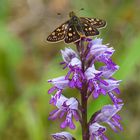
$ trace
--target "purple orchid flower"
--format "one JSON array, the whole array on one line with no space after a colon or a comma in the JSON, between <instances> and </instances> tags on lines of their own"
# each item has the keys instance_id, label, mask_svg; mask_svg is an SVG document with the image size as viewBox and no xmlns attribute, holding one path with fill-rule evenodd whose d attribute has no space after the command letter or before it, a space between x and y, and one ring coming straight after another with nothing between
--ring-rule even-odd
<instances>
[{"instance_id":1,"label":"purple orchid flower","mask_svg":"<svg viewBox=\"0 0 140 140\"><path fill-rule=\"evenodd\" d=\"M87 56L88 59L90 56L94 56L93 60L92 60L94 64L96 62L94 61L102 62L107 65L108 68L115 70L116 65L110 58L113 54L115 50L111 47L109 49L108 46L110 44L103 45L102 43L102 39L96 39L92 41L91 40L89 44L90 50Z\"/></svg>"},{"instance_id":2,"label":"purple orchid flower","mask_svg":"<svg viewBox=\"0 0 140 140\"><path fill-rule=\"evenodd\" d=\"M52 136L54 140L75 140L70 133L66 132L62 132L58 133L52 134Z\"/></svg>"},{"instance_id":3,"label":"purple orchid flower","mask_svg":"<svg viewBox=\"0 0 140 140\"><path fill-rule=\"evenodd\" d=\"M53 87L49 89L48 94L55 92L50 101L50 103L57 107L57 109L50 113L49 119L64 118L63 122L59 126L64 129L64 128L68 127L75 130L75 125L73 121L73 117L75 120L80 122L82 130L82 140L109 140L105 135L107 128L101 124L106 123L117 133L118 129L122 130L122 127L120 123L121 117L117 114L121 109L123 105L122 99L118 98L117 95L120 94L119 85L122 80L117 80L112 77L119 68L119 66L114 63L111 58L115 50L107 44L103 44L101 39L94 39L94 40L87 38L82 38L78 42L74 42L77 48L77 52L71 49L72 48L67 48L61 51L62 56L63 60L62 64L64 65L64 69L68 69L67 75L63 76L49 80L48 82L52 83ZM87 121L87 116L88 108L87 104L88 102L88 98L92 95L94 99L98 98L101 94L105 96L109 96L114 104L112 105L106 105L99 111L93 114L90 120L91 121ZM76 99L73 97L69 98L69 99L62 95L63 90L67 88L77 89L80 92L81 100ZM52 134L53 139L56 140L64 139L67 140L75 140L72 135L67 132L62 132L60 133Z\"/></svg>"},{"instance_id":4,"label":"purple orchid flower","mask_svg":"<svg viewBox=\"0 0 140 140\"><path fill-rule=\"evenodd\" d=\"M55 78L47 81L53 84L54 86L48 90L49 95L50 94L54 92L56 89L56 93L55 94L50 101L50 103L54 103L54 105L57 101L57 99L59 99L61 94L63 90L64 89L68 87L69 81L70 80L66 80L65 77L66 76L62 76L57 78Z\"/></svg>"},{"instance_id":5,"label":"purple orchid flower","mask_svg":"<svg viewBox=\"0 0 140 140\"><path fill-rule=\"evenodd\" d=\"M84 77L81 67L82 62L80 60L77 53L71 49L69 48L64 49L66 50L61 50L62 57L64 61L63 64L65 64L65 68L68 67L69 69L69 70L65 78L68 79L70 78L70 75L72 75L72 77L69 83L69 87L72 88L81 88L82 86L82 81L84 78Z\"/></svg>"},{"instance_id":6,"label":"purple orchid flower","mask_svg":"<svg viewBox=\"0 0 140 140\"><path fill-rule=\"evenodd\" d=\"M65 50L61 50L62 57L64 62L62 63L64 64L68 67L79 67L80 69L81 65L81 62L79 58L78 59L78 54L73 50L70 48L65 48Z\"/></svg>"},{"instance_id":7,"label":"purple orchid flower","mask_svg":"<svg viewBox=\"0 0 140 140\"><path fill-rule=\"evenodd\" d=\"M75 129L75 126L72 119L74 117L76 121L79 121L80 117L79 119L78 106L78 101L74 98L73 97L69 99L62 95L61 95L59 99L57 100L56 105L56 106L58 109L50 113L50 115L49 119L52 119L53 120L57 118L58 117L62 118L65 114L66 118L65 121L61 123L61 128L64 128L69 126L71 129Z\"/></svg>"},{"instance_id":8,"label":"purple orchid flower","mask_svg":"<svg viewBox=\"0 0 140 140\"><path fill-rule=\"evenodd\" d=\"M108 140L106 136L104 134L106 131L106 127L103 126L97 123L93 123L93 124L89 126L90 140Z\"/></svg>"},{"instance_id":9,"label":"purple orchid flower","mask_svg":"<svg viewBox=\"0 0 140 140\"><path fill-rule=\"evenodd\" d=\"M108 105L104 106L101 110L94 114L91 120L90 121L89 129L90 135L90 140L108 140L108 139L104 134L106 130L107 130L105 126L100 125L100 123L106 123L116 132L118 132L117 128L121 130L122 130L122 127L119 121L121 120L121 117L116 113L119 111L120 111L123 105L124 104L119 104L117 108L115 105Z\"/></svg>"}]
</instances>

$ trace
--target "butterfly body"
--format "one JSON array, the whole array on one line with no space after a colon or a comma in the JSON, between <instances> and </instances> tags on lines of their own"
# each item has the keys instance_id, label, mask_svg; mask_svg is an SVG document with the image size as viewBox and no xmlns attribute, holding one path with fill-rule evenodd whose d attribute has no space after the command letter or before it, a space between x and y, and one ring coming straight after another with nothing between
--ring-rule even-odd
<instances>
[{"instance_id":1,"label":"butterfly body","mask_svg":"<svg viewBox=\"0 0 140 140\"><path fill-rule=\"evenodd\" d=\"M57 42L63 40L66 42L64 43L69 43L76 42L81 39L81 37L85 36L85 37L98 35L99 33L100 32L96 29L99 28L104 27L106 24L107 23L103 20L94 18L90 18L80 17L76 16L74 12L71 12L69 13L70 19L57 28L48 36L47 41L52 42Z\"/></svg>"},{"instance_id":2,"label":"butterfly body","mask_svg":"<svg viewBox=\"0 0 140 140\"><path fill-rule=\"evenodd\" d=\"M78 17L73 13L75 12L70 12L69 17L70 15L70 20L68 22L68 28L71 28L69 27L74 26L75 29L79 32L83 33L84 34L82 27L82 25L80 21L79 17Z\"/></svg>"}]
</instances>

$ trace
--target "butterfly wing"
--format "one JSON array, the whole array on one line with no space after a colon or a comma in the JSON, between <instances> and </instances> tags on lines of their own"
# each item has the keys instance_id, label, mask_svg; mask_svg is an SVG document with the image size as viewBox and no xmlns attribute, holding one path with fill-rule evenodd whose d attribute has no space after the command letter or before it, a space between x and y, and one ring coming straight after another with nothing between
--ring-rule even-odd
<instances>
[{"instance_id":1,"label":"butterfly wing","mask_svg":"<svg viewBox=\"0 0 140 140\"><path fill-rule=\"evenodd\" d=\"M47 41L52 42L56 42L64 39L66 34L66 31L68 27L68 21L64 23L53 31L47 38Z\"/></svg>"},{"instance_id":2,"label":"butterfly wing","mask_svg":"<svg viewBox=\"0 0 140 140\"><path fill-rule=\"evenodd\" d=\"M95 28L101 28L106 26L106 22L107 21L103 20L100 19L94 18L80 17L81 22L89 24L89 25L94 27Z\"/></svg>"},{"instance_id":3,"label":"butterfly wing","mask_svg":"<svg viewBox=\"0 0 140 140\"><path fill-rule=\"evenodd\" d=\"M77 31L76 27L72 24L68 27L66 34L65 39L64 38L65 43L70 43L75 42L79 40L80 40L80 36L78 32Z\"/></svg>"},{"instance_id":4,"label":"butterfly wing","mask_svg":"<svg viewBox=\"0 0 140 140\"><path fill-rule=\"evenodd\" d=\"M87 19L80 18L82 29L84 33L85 36L94 36L99 34L99 31L86 20Z\"/></svg>"}]
</instances>

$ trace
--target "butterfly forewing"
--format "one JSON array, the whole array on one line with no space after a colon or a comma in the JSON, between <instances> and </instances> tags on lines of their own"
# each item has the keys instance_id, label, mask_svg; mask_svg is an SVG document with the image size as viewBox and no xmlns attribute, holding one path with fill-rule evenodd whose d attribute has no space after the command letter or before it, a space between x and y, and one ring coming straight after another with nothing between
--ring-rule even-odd
<instances>
[{"instance_id":1,"label":"butterfly forewing","mask_svg":"<svg viewBox=\"0 0 140 140\"><path fill-rule=\"evenodd\" d=\"M68 22L66 22L60 26L53 31L47 38L47 41L54 42L56 42L64 39L66 34L66 31L68 27Z\"/></svg>"},{"instance_id":2,"label":"butterfly forewing","mask_svg":"<svg viewBox=\"0 0 140 140\"><path fill-rule=\"evenodd\" d=\"M94 27L95 28L99 28L107 26L106 25L106 21L100 19L94 18L80 17L81 22L83 22L89 24L91 24L89 25Z\"/></svg>"},{"instance_id":3,"label":"butterfly forewing","mask_svg":"<svg viewBox=\"0 0 140 140\"><path fill-rule=\"evenodd\" d=\"M77 31L76 27L72 24L72 25L69 26L66 33L64 41L66 42L64 43L70 43L75 42L79 40L80 40L80 36Z\"/></svg>"}]
</instances>

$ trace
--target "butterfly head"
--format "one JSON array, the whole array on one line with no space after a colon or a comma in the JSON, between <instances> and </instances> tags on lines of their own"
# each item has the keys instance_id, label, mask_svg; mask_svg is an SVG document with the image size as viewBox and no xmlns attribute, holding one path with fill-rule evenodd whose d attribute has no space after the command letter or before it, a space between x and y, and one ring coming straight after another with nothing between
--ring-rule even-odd
<instances>
[{"instance_id":1,"label":"butterfly head","mask_svg":"<svg viewBox=\"0 0 140 140\"><path fill-rule=\"evenodd\" d=\"M71 18L77 15L72 11L69 13L69 17Z\"/></svg>"},{"instance_id":2,"label":"butterfly head","mask_svg":"<svg viewBox=\"0 0 140 140\"><path fill-rule=\"evenodd\" d=\"M73 11L69 13L70 20L69 21L70 24L77 25L79 23L79 19Z\"/></svg>"}]
</instances>

